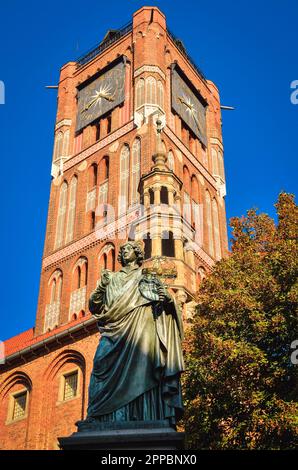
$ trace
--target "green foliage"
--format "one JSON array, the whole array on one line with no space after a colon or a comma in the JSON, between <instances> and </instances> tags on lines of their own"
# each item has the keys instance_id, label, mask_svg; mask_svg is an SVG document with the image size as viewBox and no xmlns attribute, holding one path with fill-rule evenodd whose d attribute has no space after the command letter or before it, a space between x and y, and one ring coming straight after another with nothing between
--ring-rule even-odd
<instances>
[{"instance_id":1,"label":"green foliage","mask_svg":"<svg viewBox=\"0 0 298 470\"><path fill-rule=\"evenodd\" d=\"M189 448L206 449L283 449L294 448L298 443L298 391L297 380L298 366L291 363L291 343L298 338L297 311L298 285L297 281L298 261L297 239L298 231L298 209L291 194L280 193L277 205L278 225L266 214L257 214L256 210L249 210L246 217L232 219L233 238L231 255L216 264L212 273L202 284L198 294L198 308L186 340L186 370L184 381L186 411L184 421Z\"/></svg>"}]
</instances>

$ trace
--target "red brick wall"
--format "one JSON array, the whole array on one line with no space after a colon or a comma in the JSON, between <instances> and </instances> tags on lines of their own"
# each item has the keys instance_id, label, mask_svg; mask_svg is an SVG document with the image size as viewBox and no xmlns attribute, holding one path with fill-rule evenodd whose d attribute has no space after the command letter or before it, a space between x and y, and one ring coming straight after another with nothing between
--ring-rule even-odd
<instances>
[{"instance_id":1,"label":"red brick wall","mask_svg":"<svg viewBox=\"0 0 298 470\"><path fill-rule=\"evenodd\" d=\"M95 333L82 339L75 340L70 344L58 348L24 364L19 365L1 375L0 390L0 449L57 449L57 437L69 435L76 430L75 422L83 418L86 413L89 378L91 373L93 358L99 337L99 333ZM18 421L7 424L9 398L11 394L25 388L29 388L29 403L28 416ZM81 378L79 386L79 393L77 397L65 402L58 403L59 393L59 383L61 376L74 368L79 368Z\"/></svg>"}]
</instances>

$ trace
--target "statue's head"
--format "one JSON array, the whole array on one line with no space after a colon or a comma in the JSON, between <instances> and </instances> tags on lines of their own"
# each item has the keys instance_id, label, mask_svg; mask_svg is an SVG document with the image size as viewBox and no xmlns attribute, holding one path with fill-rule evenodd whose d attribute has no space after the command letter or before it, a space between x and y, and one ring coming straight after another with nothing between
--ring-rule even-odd
<instances>
[{"instance_id":1,"label":"statue's head","mask_svg":"<svg viewBox=\"0 0 298 470\"><path fill-rule=\"evenodd\" d=\"M118 261L122 264L120 265L125 266L128 262L133 261L134 261L140 266L141 266L144 258L144 253L141 242L135 241L129 241L125 243L120 247L120 248L118 256Z\"/></svg>"}]
</instances>

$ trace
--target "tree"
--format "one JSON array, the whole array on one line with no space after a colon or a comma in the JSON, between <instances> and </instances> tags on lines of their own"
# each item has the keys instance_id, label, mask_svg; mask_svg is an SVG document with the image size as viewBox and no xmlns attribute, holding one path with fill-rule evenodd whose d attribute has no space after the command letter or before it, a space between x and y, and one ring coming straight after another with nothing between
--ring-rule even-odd
<instances>
[{"instance_id":1,"label":"tree","mask_svg":"<svg viewBox=\"0 0 298 470\"><path fill-rule=\"evenodd\" d=\"M196 313L186 341L186 370L184 381L186 411L184 423L189 448L203 449L283 449L294 448L298 443L298 393L297 378L298 366L291 362L291 343L298 339L297 318L298 285L297 281L298 261L297 241L298 229L298 210L292 194L280 193L276 206L278 218L277 226L268 215L249 210L246 217L231 219L233 237L231 255L216 264L211 274L202 284L198 293L198 304Z\"/></svg>"}]
</instances>

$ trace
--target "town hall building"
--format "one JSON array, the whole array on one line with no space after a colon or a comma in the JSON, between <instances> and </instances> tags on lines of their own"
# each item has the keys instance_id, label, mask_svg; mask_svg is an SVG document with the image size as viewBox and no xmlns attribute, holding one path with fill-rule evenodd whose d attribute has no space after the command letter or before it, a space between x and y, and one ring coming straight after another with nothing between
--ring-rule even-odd
<instances>
[{"instance_id":1,"label":"town hall building","mask_svg":"<svg viewBox=\"0 0 298 470\"><path fill-rule=\"evenodd\" d=\"M143 7L134 13L132 22L117 30L110 30L97 47L75 61L68 62L61 68L58 95L51 174L51 186L35 326L5 342L5 363L0 366L0 449L58 449L58 437L67 436L76 430L75 422L86 417L89 379L94 355L99 339L96 320L88 311L88 300L98 281L102 269L119 270L117 256L120 246L129 239L142 241L145 254L144 268L154 270L163 277L181 309L186 324L195 310L198 287L215 263L228 253L225 205L225 184L221 122L221 108L218 89L214 83L206 78L191 58L182 43L168 30L164 14L157 7Z\"/></svg>"}]
</instances>

